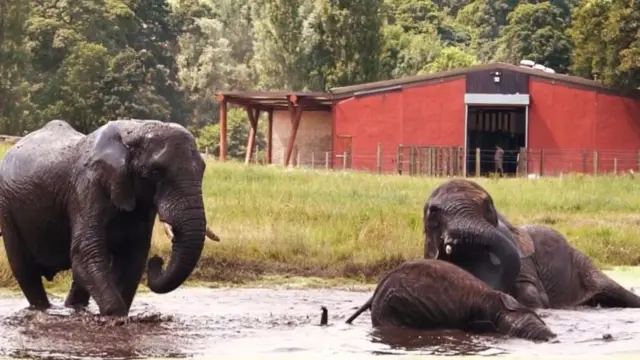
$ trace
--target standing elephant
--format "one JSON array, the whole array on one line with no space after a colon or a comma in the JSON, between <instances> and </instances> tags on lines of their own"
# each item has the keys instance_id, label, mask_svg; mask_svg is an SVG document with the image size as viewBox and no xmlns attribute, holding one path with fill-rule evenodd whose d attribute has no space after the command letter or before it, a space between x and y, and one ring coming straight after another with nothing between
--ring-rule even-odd
<instances>
[{"instance_id":1,"label":"standing elephant","mask_svg":"<svg viewBox=\"0 0 640 360\"><path fill-rule=\"evenodd\" d=\"M540 341L547 341L557 337L535 312L521 304L509 295L491 288L485 283L464 270L451 263L433 259L421 259L405 262L389 272L380 282L371 298L354 313L346 322L350 325L363 311L370 310L372 325L376 327L402 327L420 329L454 329L487 333L500 333L508 336Z\"/></svg>"},{"instance_id":2,"label":"standing elephant","mask_svg":"<svg viewBox=\"0 0 640 360\"><path fill-rule=\"evenodd\" d=\"M571 246L561 234L551 228L543 226L513 226L496 210L490 194L477 183L462 178L444 182L434 190L424 206L423 221L425 237L425 258L435 258L451 262L465 269L494 288L509 293L524 305L535 308L562 308L575 306L640 307L640 298L614 281L597 268L587 256Z\"/></svg>"},{"instance_id":3,"label":"standing elephant","mask_svg":"<svg viewBox=\"0 0 640 360\"><path fill-rule=\"evenodd\" d=\"M8 151L0 165L0 225L11 270L32 308L45 309L51 306L43 286L41 276L51 281L58 271L72 269L73 283L64 305L72 307L87 306L90 297L94 298L102 315L127 316L141 278L150 247L152 232L156 215L170 233L173 245L171 259L163 271L164 260L156 255L149 260L147 271L148 286L154 293L167 293L179 287L189 276L198 262L204 245L205 233L217 238L206 225L202 194L202 183L205 164L197 149L193 136L181 125L150 120L121 120L109 122L88 135L75 131L66 121L54 120L20 140Z\"/></svg>"}]
</instances>

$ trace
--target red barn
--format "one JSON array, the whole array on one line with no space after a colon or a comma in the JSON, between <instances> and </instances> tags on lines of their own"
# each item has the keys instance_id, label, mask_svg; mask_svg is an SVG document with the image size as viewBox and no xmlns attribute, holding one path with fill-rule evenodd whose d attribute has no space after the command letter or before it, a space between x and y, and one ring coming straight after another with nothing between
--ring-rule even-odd
<instances>
[{"instance_id":1,"label":"red barn","mask_svg":"<svg viewBox=\"0 0 640 360\"><path fill-rule=\"evenodd\" d=\"M493 172L493 155L498 145L505 150L505 172L513 173L517 171L550 175L566 172L603 172L637 170L640 164L640 91L621 92L605 87L594 81L527 67L496 63L449 71L331 89L328 93L260 93L220 92L217 97L221 102L221 123L226 119L227 103L246 107L253 126L256 110L268 113L268 160L286 164L299 162L303 165L323 166L326 158L331 166L373 171L404 171L448 174ZM221 139L227 136L221 124ZM250 137L248 150L252 150Z\"/></svg>"}]
</instances>

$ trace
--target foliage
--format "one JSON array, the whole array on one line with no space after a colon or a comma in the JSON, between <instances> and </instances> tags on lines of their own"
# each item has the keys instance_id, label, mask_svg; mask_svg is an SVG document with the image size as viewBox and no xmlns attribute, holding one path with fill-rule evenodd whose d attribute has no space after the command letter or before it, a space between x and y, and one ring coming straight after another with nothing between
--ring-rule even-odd
<instances>
[{"instance_id":1,"label":"foliage","mask_svg":"<svg viewBox=\"0 0 640 360\"><path fill-rule=\"evenodd\" d=\"M245 159L247 141L250 131L250 125L246 111L242 109L233 108L228 110L227 121L227 154L230 159ZM219 124L209 124L197 130L197 144L200 150L219 157L220 146ZM256 149L266 149L266 140L264 136L264 131L259 131L256 135L255 145ZM258 119L259 129L263 129L266 116L262 116Z\"/></svg>"},{"instance_id":2,"label":"foliage","mask_svg":"<svg viewBox=\"0 0 640 360\"><path fill-rule=\"evenodd\" d=\"M321 91L333 87L452 69L492 61L516 63L526 57L562 72L597 79L608 85L630 89L640 87L640 1L582 0L175 0L94 0L34 1L3 0L0 4L0 132L16 136L37 128L53 118L65 119L80 131L87 132L113 118L152 118L184 124L203 137L199 142L216 146L212 141L220 115L215 94L220 90L270 90ZM247 141L237 141L237 150Z\"/></svg>"}]
</instances>

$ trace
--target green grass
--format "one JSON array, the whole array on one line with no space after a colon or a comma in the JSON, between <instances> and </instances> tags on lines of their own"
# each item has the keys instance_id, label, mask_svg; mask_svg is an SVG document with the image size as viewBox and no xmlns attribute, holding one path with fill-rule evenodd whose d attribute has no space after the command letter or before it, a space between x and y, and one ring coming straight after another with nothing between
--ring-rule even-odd
<instances>
[{"instance_id":1,"label":"green grass","mask_svg":"<svg viewBox=\"0 0 640 360\"><path fill-rule=\"evenodd\" d=\"M421 215L424 202L432 190L446 179L371 174L367 173L296 170L287 171L276 167L250 166L234 163L217 163L209 161L203 186L208 223L221 238L221 243L207 242L201 261L191 278L192 282L235 283L255 282L266 277L286 282L287 276L332 279L346 279L350 282L373 281L382 273L406 259L421 257L423 245ZM601 266L636 265L640 263L640 183L630 175L615 177L576 176L535 180L519 179L482 179L476 180L491 193L499 209L517 224L533 223L550 225L565 234L574 245L588 254ZM152 254L169 255L170 244L159 225L155 227ZM15 287L3 250L0 259L0 286ZM68 289L68 276L58 276L59 280L49 285L51 289Z\"/></svg>"}]
</instances>

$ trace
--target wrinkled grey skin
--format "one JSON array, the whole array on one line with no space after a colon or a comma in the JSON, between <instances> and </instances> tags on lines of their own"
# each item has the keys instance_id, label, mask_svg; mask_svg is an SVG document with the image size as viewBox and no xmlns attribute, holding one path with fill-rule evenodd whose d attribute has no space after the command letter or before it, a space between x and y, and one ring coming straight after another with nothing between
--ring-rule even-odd
<instances>
[{"instance_id":1,"label":"wrinkled grey skin","mask_svg":"<svg viewBox=\"0 0 640 360\"><path fill-rule=\"evenodd\" d=\"M509 293L513 288L515 280L521 266L521 254L508 231L503 230L491 197L475 183L461 179L455 179L440 185L432 193L424 206L423 223L425 238L424 258L433 258L444 259L455 263L498 290ZM457 250L450 255L445 252L453 246Z\"/></svg>"},{"instance_id":2,"label":"wrinkled grey skin","mask_svg":"<svg viewBox=\"0 0 640 360\"><path fill-rule=\"evenodd\" d=\"M54 120L20 140L10 149L0 164L0 225L11 270L32 308L45 309L51 306L43 287L41 276L51 281L58 271L72 269L73 283L64 305L83 308L93 296L102 315L127 316L144 269L149 250L155 217L171 225L173 234L171 259L163 272L164 261L156 255L149 260L147 274L149 288L156 293L167 293L179 287L189 276L199 260L204 243L206 224L202 195L202 181L205 164L197 150L193 136L181 125L149 120L126 120L112 121L85 136L62 120Z\"/></svg>"},{"instance_id":3,"label":"wrinkled grey skin","mask_svg":"<svg viewBox=\"0 0 640 360\"><path fill-rule=\"evenodd\" d=\"M522 268L516 280L516 288L515 297L524 305L534 308L563 308L579 306L593 306L627 308L640 308L640 297L620 285L597 268L588 256L571 246L563 235L555 230L545 226L528 225L518 227L520 231L526 232L532 240L535 251L530 257L522 260Z\"/></svg>"},{"instance_id":4,"label":"wrinkled grey skin","mask_svg":"<svg viewBox=\"0 0 640 360\"><path fill-rule=\"evenodd\" d=\"M435 258L451 262L465 269L494 288L512 294L520 303L533 308L563 308L577 306L629 307L640 307L640 297L625 289L596 268L587 256L571 246L562 235L548 227L540 226L514 226L498 213L488 192L477 184L469 180L455 179L444 183L437 187L426 202L424 210L425 258Z\"/></svg>"},{"instance_id":5,"label":"wrinkled grey skin","mask_svg":"<svg viewBox=\"0 0 640 360\"><path fill-rule=\"evenodd\" d=\"M445 261L430 259L420 259L406 262L392 270L381 280L371 298L346 321L349 325L364 311L371 310L371 319L373 327L401 327L419 329L458 329L464 331L486 333L499 333L507 336L537 341L549 341L557 336L549 329L541 318L532 310L517 302L512 296L490 288L487 284L455 265Z\"/></svg>"}]
</instances>

